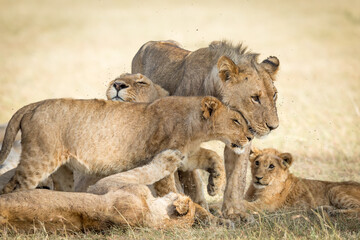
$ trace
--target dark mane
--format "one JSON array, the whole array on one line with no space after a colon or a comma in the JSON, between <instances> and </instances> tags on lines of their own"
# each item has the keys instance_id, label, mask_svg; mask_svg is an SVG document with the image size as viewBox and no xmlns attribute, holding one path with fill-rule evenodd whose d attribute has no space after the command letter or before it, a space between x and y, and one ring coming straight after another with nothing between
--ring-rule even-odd
<instances>
[{"instance_id":1,"label":"dark mane","mask_svg":"<svg viewBox=\"0 0 360 240\"><path fill-rule=\"evenodd\" d=\"M226 40L221 40L223 41L214 41L210 43L209 48L210 51L215 53L216 57L215 59L217 59L222 56L224 55L228 57L234 61L236 65L237 64L243 61L251 62L252 64L257 63L257 59L259 55L258 53L254 53L247 49L248 48L241 43L239 43L236 45Z\"/></svg>"}]
</instances>

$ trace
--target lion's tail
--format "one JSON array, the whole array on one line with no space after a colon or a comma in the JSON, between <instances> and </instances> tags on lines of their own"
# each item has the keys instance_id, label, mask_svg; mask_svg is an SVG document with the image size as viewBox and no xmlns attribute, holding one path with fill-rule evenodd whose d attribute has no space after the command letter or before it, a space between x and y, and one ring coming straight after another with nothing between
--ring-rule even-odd
<instances>
[{"instance_id":1,"label":"lion's tail","mask_svg":"<svg viewBox=\"0 0 360 240\"><path fill-rule=\"evenodd\" d=\"M22 119L25 114L34 109L38 106L40 102L36 102L38 103L33 103L23 107L20 109L13 115L8 124L6 130L2 145L0 152L0 164L2 164L8 156L10 152L14 142L17 134L20 129L20 124Z\"/></svg>"}]
</instances>

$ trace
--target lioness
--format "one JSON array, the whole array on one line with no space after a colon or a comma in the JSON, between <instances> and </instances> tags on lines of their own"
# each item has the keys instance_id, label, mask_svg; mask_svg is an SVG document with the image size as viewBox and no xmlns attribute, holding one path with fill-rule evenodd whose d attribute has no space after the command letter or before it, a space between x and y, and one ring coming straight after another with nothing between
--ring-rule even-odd
<instances>
[{"instance_id":1,"label":"lioness","mask_svg":"<svg viewBox=\"0 0 360 240\"><path fill-rule=\"evenodd\" d=\"M247 51L241 44L233 45L225 41L219 42L212 42L208 47L199 49L195 51L189 51L182 48L175 41L151 41L144 44L138 51L132 60L132 73L142 73L167 90L172 95L190 96L197 95L211 95L219 98L222 102L241 113L246 120L249 128L256 136L265 136L272 130L278 127L278 119L276 107L277 91L273 83L279 67L279 60L272 56L259 63L257 62L258 55ZM244 194L246 179L246 172L249 153L249 146L241 156L235 155L231 149L226 147L224 155L227 179L227 183L224 195L223 208L224 216L229 217L241 215L242 209L239 204ZM191 186L199 186L193 180L187 183L189 191L187 194L191 194L194 200L194 193L199 192ZM184 175L182 179L192 179L192 174L179 172Z\"/></svg>"},{"instance_id":2,"label":"lioness","mask_svg":"<svg viewBox=\"0 0 360 240\"><path fill-rule=\"evenodd\" d=\"M157 228L180 227L190 227L194 222L195 218L201 221L208 221L215 222L219 221L200 206L192 202L190 198L176 193L170 193L160 198L154 198L147 186L173 173L181 162L182 155L179 151L167 150L160 153L147 165L104 178L89 188L88 193L71 193L43 190L39 189L12 193L0 196L0 226L6 226L17 231L30 231L36 228L41 227L48 231L65 230L82 231L88 229L103 230L113 225L124 227L141 226Z\"/></svg>"},{"instance_id":3,"label":"lioness","mask_svg":"<svg viewBox=\"0 0 360 240\"><path fill-rule=\"evenodd\" d=\"M21 128L22 134L22 148L21 159L14 176L4 188L2 192L7 193L18 190L35 188L40 181L45 179L59 167L66 164L72 168L81 172L106 176L131 169L147 163L159 152L166 149L178 149L187 155L191 155L193 150L197 151L201 142L213 140L218 140L222 141L235 152L239 153L249 143L248 130L245 121L239 113L226 107L217 99L213 97L168 97L157 100L152 103L134 103L99 100L86 100L58 99L46 100L28 105L22 108L15 113L9 122L0 154L0 162L4 161L9 153L17 133ZM197 167L197 162L193 163L193 158L187 158L183 167L187 170L192 166ZM176 191L175 186L168 191Z\"/></svg>"},{"instance_id":4,"label":"lioness","mask_svg":"<svg viewBox=\"0 0 360 240\"><path fill-rule=\"evenodd\" d=\"M157 99L168 96L169 94L167 91L158 85L153 83L150 79L145 76L141 74L130 74L126 73L121 75L117 78L110 82L107 89L106 94L108 100L118 101L125 102L152 102Z\"/></svg>"},{"instance_id":5,"label":"lioness","mask_svg":"<svg viewBox=\"0 0 360 240\"><path fill-rule=\"evenodd\" d=\"M274 149L266 149L260 150L254 149L250 157L252 178L252 182L246 194L246 199L251 202L246 202L247 209L254 211L259 211L263 210L272 211L285 208L304 208L306 209L324 206L328 209L341 209L340 212L352 211L356 211L360 213L360 183L354 182L332 182L299 178L293 175L288 171L293 161L291 153L282 153Z\"/></svg>"}]
</instances>

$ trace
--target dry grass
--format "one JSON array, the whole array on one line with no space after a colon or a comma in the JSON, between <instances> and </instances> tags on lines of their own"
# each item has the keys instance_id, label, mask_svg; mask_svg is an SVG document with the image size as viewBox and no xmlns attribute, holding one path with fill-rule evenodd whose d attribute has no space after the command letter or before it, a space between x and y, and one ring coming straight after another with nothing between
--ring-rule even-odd
<instances>
[{"instance_id":1,"label":"dry grass","mask_svg":"<svg viewBox=\"0 0 360 240\"><path fill-rule=\"evenodd\" d=\"M281 68L276 85L279 91L278 110L281 123L279 128L267 138L254 141L257 147L273 147L293 153L296 159L293 170L298 176L340 181L345 180L360 180L360 46L360 1L355 0L335 1L290 1L280 0L258 1L201 1L197 2L177 1L165 4L161 1L62 1L23 1L0 0L0 122L6 122L18 108L28 103L46 98L68 97L87 98L103 98L107 82L123 72L129 72L132 57L143 43L149 40L172 39L177 40L190 50L205 46L212 40L227 39L235 42L242 41L253 50L261 53L261 59L273 54L281 60ZM316 217L294 219L287 213L263 218L260 224L239 226L236 230L214 229L175 230L165 232L146 229L134 230L137 238L299 238L360 238L359 229L349 219L334 219L327 225ZM68 238L127 238L132 236L132 231L113 230L105 234L71 235ZM39 235L29 236L20 235L11 237L27 238L48 237L44 232ZM209 146L221 152L221 146L210 142Z\"/></svg>"}]
</instances>

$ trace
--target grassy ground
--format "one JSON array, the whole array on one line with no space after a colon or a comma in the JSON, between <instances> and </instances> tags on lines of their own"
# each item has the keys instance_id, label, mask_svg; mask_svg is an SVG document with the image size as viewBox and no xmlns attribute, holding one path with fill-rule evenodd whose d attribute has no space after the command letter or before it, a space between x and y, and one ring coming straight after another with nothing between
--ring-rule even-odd
<instances>
[{"instance_id":1,"label":"grassy ground","mask_svg":"<svg viewBox=\"0 0 360 240\"><path fill-rule=\"evenodd\" d=\"M279 91L278 108L281 126L267 138L255 140L256 147L273 147L290 152L296 157L292 171L299 176L337 181L350 180L360 181L360 26L360 1L355 0L333 1L290 1L280 0L258 1L172 1L166 4L162 1L88 1L0 0L0 122L7 122L16 109L28 103L46 98L66 97L89 98L103 98L107 83L122 72L129 72L132 58L141 45L149 40L175 39L188 49L203 47L213 40L226 39L236 42L242 41L254 51L261 53L261 59L273 54L281 60L281 67L276 84ZM77 238L155 238L307 238L360 238L359 221L341 217L328 220L317 215L304 213L281 213L265 217L253 225L244 225L233 230L200 228L162 232L146 229L138 229L123 231L115 229L102 234L72 234L62 237ZM15 238L58 237L41 232L34 235L10 235ZM221 144L211 142L207 147L222 151ZM210 201L218 201L221 197L209 198Z\"/></svg>"}]
</instances>

